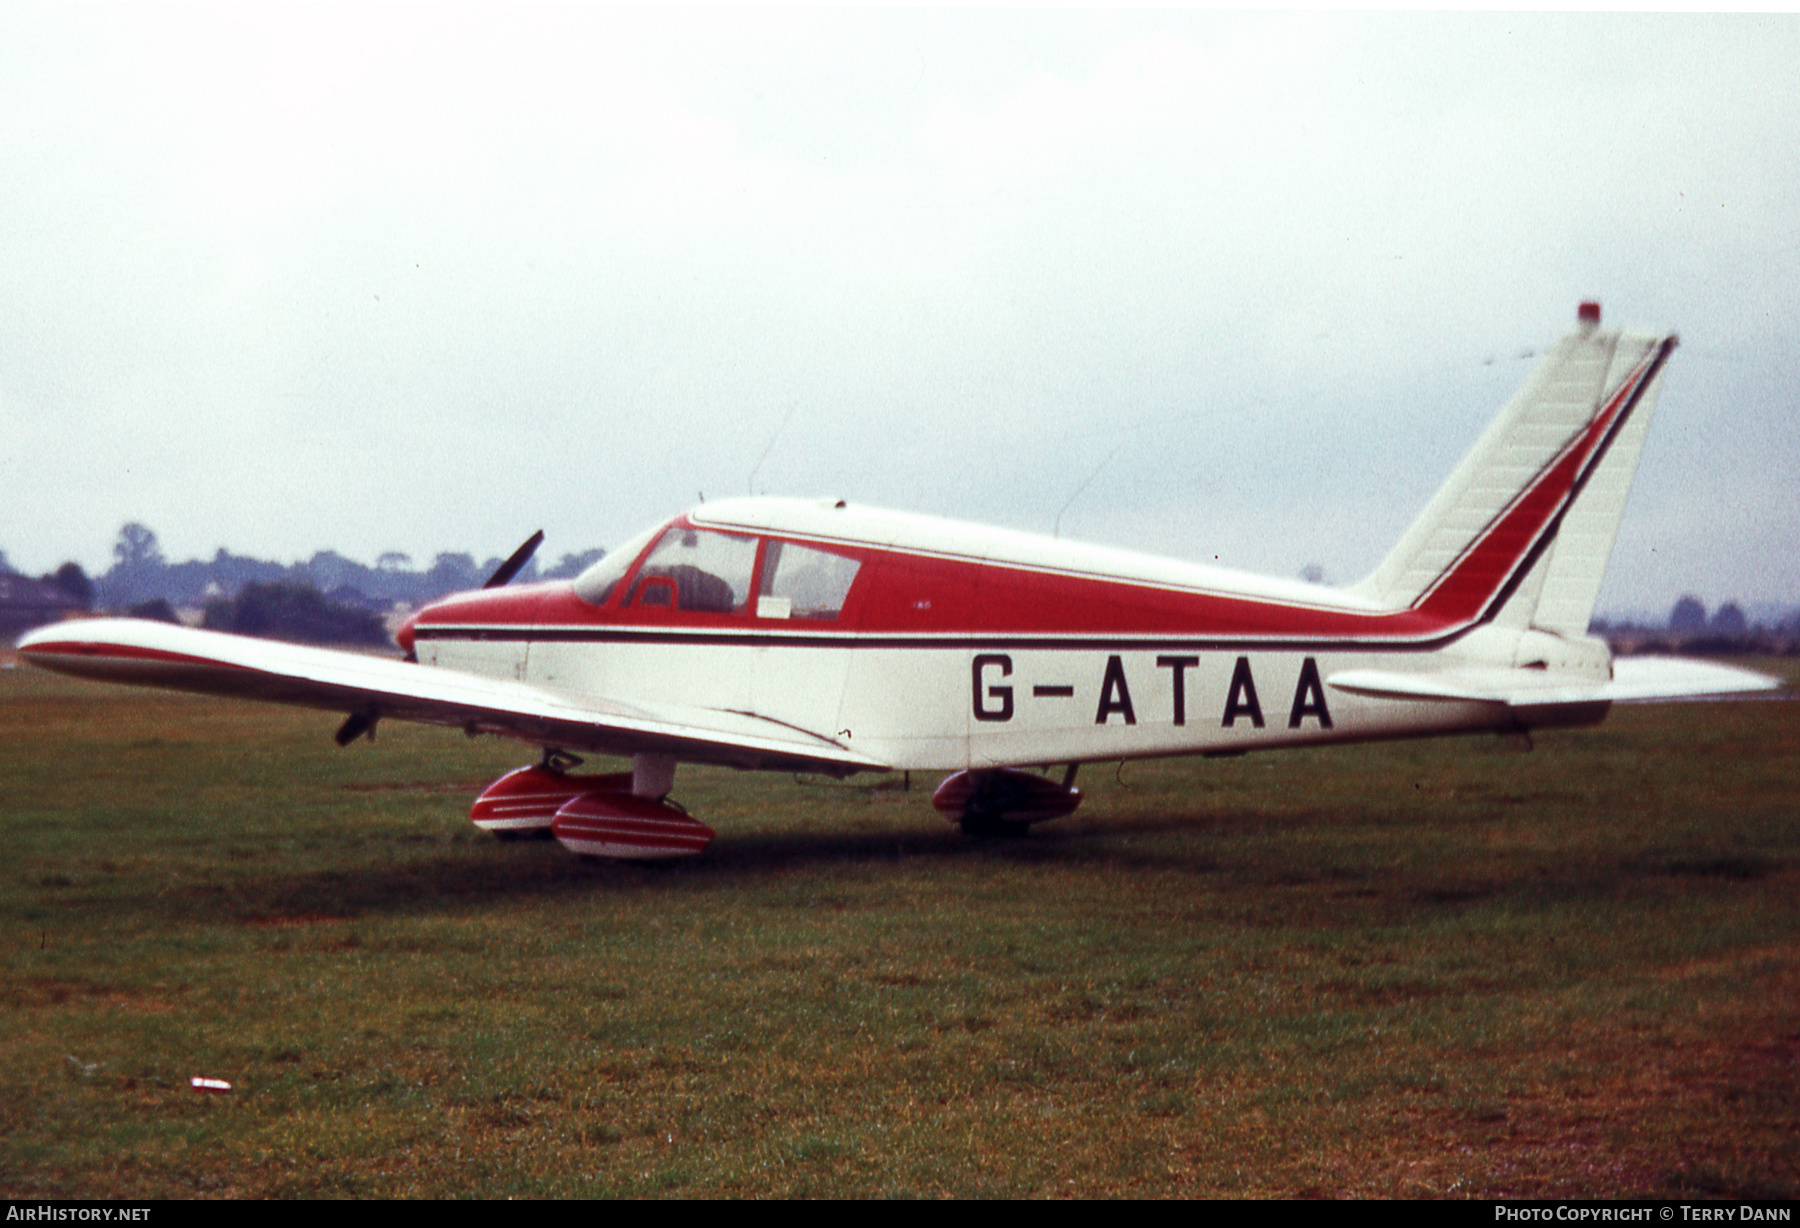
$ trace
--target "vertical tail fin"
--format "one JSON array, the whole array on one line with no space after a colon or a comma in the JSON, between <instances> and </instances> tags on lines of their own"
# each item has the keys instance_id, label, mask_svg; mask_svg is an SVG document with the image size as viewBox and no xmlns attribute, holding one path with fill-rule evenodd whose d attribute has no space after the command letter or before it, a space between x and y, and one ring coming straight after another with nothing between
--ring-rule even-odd
<instances>
[{"instance_id":1,"label":"vertical tail fin","mask_svg":"<svg viewBox=\"0 0 1800 1228\"><path fill-rule=\"evenodd\" d=\"M1600 330L1598 304L1582 304L1579 327L1550 350L1523 389L1509 402L1388 556L1354 591L1392 608L1412 608L1453 621L1491 621L1573 635L1584 635L1635 471L1666 359L1677 343L1673 336L1639 336Z\"/></svg>"}]
</instances>

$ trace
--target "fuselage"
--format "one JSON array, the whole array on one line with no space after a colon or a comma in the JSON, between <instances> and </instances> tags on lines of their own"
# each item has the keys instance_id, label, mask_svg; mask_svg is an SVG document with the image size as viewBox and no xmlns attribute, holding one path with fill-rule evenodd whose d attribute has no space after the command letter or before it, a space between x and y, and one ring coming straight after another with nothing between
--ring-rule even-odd
<instances>
[{"instance_id":1,"label":"fuselage","mask_svg":"<svg viewBox=\"0 0 1800 1228\"><path fill-rule=\"evenodd\" d=\"M745 499L702 505L641 537L574 582L540 583L459 595L421 610L403 635L421 663L576 692L747 713L816 734L898 769L960 769L1203 753L1493 728L1498 718L1492 704L1364 698L1328 685L1334 672L1372 668L1401 673L1452 664L1521 666L1522 635L1482 624L1461 609L1386 609L1339 590L978 526L820 501Z\"/></svg>"}]
</instances>

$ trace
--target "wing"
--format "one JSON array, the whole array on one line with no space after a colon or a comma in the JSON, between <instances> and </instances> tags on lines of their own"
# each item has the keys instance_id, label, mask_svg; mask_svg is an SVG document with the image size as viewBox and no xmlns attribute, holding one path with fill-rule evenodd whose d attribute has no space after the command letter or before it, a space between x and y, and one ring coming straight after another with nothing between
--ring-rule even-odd
<instances>
[{"instance_id":1,"label":"wing","mask_svg":"<svg viewBox=\"0 0 1800 1228\"><path fill-rule=\"evenodd\" d=\"M19 652L34 665L81 677L324 709L350 714L349 736L383 718L459 727L470 733L494 733L538 745L609 754L665 753L683 761L843 775L886 767L830 739L751 714L694 707L631 704L609 698L423 666L389 658L263 640L136 619L98 619L67 622L36 630L19 641Z\"/></svg>"}]
</instances>

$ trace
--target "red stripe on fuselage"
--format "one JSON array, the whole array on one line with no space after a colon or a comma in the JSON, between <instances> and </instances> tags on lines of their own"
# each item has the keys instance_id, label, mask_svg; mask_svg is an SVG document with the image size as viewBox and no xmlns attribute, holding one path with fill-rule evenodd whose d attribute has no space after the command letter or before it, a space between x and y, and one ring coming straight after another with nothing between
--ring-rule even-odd
<instances>
[{"instance_id":1,"label":"red stripe on fuselage","mask_svg":"<svg viewBox=\"0 0 1800 1228\"><path fill-rule=\"evenodd\" d=\"M568 581L458 594L420 612L415 633L426 639L529 638L541 627L546 638L669 635L735 639L741 636L842 642L926 642L938 637L980 640L1020 638L1294 643L1363 641L1401 645L1439 642L1477 622L1550 533L1598 454L1630 409L1668 348L1665 343L1640 363L1602 407L1409 610L1375 611L1243 593L1209 591L1137 580L772 532L738 534L812 543L859 561L862 571L836 620L756 618L752 600L741 613L724 614L622 604L632 585L615 584L610 602L598 608L579 599Z\"/></svg>"},{"instance_id":2,"label":"red stripe on fuselage","mask_svg":"<svg viewBox=\"0 0 1800 1228\"><path fill-rule=\"evenodd\" d=\"M754 613L720 614L672 610L668 607L596 608L580 600L566 583L522 602L496 600L500 594L468 594L427 608L416 619L415 634L422 639L516 635L540 627L567 632L607 629L627 633L656 631L767 634L774 637L1045 636L1308 639L1350 637L1427 638L1446 629L1443 623L1417 611L1365 612L1036 570L998 563L924 556L867 546L856 551L865 571L837 620L757 618Z\"/></svg>"}]
</instances>

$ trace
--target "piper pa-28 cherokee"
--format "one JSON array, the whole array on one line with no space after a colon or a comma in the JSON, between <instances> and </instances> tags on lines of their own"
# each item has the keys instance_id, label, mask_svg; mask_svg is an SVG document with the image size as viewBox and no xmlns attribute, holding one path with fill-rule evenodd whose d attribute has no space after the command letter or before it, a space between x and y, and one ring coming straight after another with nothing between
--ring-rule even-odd
<instances>
[{"instance_id":1,"label":"piper pa-28 cherokee","mask_svg":"<svg viewBox=\"0 0 1800 1228\"><path fill-rule=\"evenodd\" d=\"M543 748L542 762L503 776L475 801L473 821L500 834L548 831L577 854L638 859L699 853L714 833L667 799L681 761L844 776L870 770L951 770L932 802L971 832L1016 830L1076 809L1075 768L1085 762L1598 723L1613 702L1723 694L1775 686L1761 675L1691 661L1612 660L1606 644L1585 634L1674 338L1601 330L1597 304L1582 304L1576 330L1553 348L1377 570L1343 590L835 502L755 498L706 503L616 549L575 580L506 587L541 533L478 590L422 608L399 633L404 662L127 619L68 622L31 633L19 646L30 663L85 677L316 707L347 713L337 740L346 745L385 717L507 736ZM629 772L576 775L577 752L630 756Z\"/></svg>"}]
</instances>

